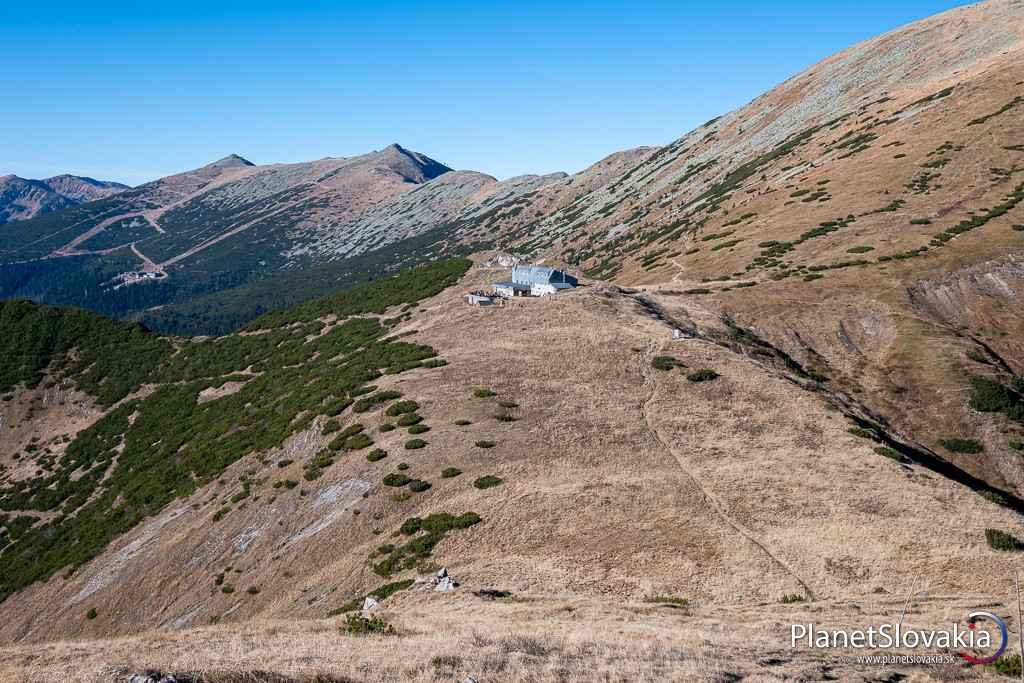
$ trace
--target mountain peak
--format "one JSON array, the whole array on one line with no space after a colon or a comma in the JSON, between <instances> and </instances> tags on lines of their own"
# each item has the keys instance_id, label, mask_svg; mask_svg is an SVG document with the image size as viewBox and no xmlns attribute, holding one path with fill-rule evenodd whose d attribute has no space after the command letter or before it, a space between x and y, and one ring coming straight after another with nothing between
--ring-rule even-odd
<instances>
[{"instance_id":1,"label":"mountain peak","mask_svg":"<svg viewBox=\"0 0 1024 683\"><path fill-rule=\"evenodd\" d=\"M392 143L378 153L392 169L400 173L415 182L419 183L439 176L452 170L446 165L418 152L407 149L396 143Z\"/></svg>"},{"instance_id":2,"label":"mountain peak","mask_svg":"<svg viewBox=\"0 0 1024 683\"><path fill-rule=\"evenodd\" d=\"M254 164L241 156L232 153L206 166L210 167L225 168L254 166Z\"/></svg>"}]
</instances>

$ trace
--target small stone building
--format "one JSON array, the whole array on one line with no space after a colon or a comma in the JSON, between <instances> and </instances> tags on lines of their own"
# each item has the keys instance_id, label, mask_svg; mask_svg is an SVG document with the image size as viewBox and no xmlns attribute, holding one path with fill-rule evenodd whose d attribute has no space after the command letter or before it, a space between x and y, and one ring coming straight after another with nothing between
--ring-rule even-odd
<instances>
[{"instance_id":1,"label":"small stone building","mask_svg":"<svg viewBox=\"0 0 1024 683\"><path fill-rule=\"evenodd\" d=\"M493 304L493 297L483 294L473 292L475 293L469 293L464 296L465 301L469 304L475 306L487 306Z\"/></svg>"},{"instance_id":2,"label":"small stone building","mask_svg":"<svg viewBox=\"0 0 1024 683\"><path fill-rule=\"evenodd\" d=\"M545 296L576 287L578 283L578 279L552 267L531 265L518 265L513 267L511 281L498 283L493 286L496 294L507 297L520 296Z\"/></svg>"}]
</instances>

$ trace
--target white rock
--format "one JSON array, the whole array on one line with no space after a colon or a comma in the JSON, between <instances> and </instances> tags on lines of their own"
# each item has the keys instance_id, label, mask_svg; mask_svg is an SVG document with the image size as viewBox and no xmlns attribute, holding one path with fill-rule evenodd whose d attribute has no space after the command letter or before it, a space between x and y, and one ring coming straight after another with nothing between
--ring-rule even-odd
<instances>
[{"instance_id":1,"label":"white rock","mask_svg":"<svg viewBox=\"0 0 1024 683\"><path fill-rule=\"evenodd\" d=\"M447 576L438 581L434 590L437 592L449 592L454 590L459 585L454 580Z\"/></svg>"},{"instance_id":2,"label":"white rock","mask_svg":"<svg viewBox=\"0 0 1024 683\"><path fill-rule=\"evenodd\" d=\"M366 612L371 610L375 608L379 605L379 601L372 596L367 596L364 600L362 607L362 611Z\"/></svg>"}]
</instances>

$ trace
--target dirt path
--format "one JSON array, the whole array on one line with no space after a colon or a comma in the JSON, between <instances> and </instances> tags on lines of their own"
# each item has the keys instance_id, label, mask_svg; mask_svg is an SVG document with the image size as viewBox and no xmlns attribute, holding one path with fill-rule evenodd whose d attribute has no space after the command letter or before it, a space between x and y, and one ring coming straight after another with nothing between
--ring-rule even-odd
<instances>
[{"instance_id":1,"label":"dirt path","mask_svg":"<svg viewBox=\"0 0 1024 683\"><path fill-rule=\"evenodd\" d=\"M136 243L131 243L131 250L143 263L143 270L146 272L156 272L166 275L165 271L137 248Z\"/></svg>"},{"instance_id":2,"label":"dirt path","mask_svg":"<svg viewBox=\"0 0 1024 683\"><path fill-rule=\"evenodd\" d=\"M649 407L658 398L658 384L652 373L651 362L657 350L657 344L652 342L647 353L642 358L643 365L641 369L645 385L651 385L649 397L643 402L641 407L645 422L649 430L664 450L674 458L685 475L691 479L709 505L722 520L759 549L794 579L804 590L807 598L812 601L817 599L814 592L792 567L778 556L750 530L743 526L729 515L721 501L713 494L708 486L689 464L686 459L677 452L658 430Z\"/></svg>"},{"instance_id":3,"label":"dirt path","mask_svg":"<svg viewBox=\"0 0 1024 683\"><path fill-rule=\"evenodd\" d=\"M141 214L159 234L165 234L165 230L159 224L158 219L171 207L162 208L146 211Z\"/></svg>"},{"instance_id":4,"label":"dirt path","mask_svg":"<svg viewBox=\"0 0 1024 683\"><path fill-rule=\"evenodd\" d=\"M166 213L209 191L247 174L249 169L234 173L225 173L190 193L179 193L179 199L154 209L127 212L105 219L63 246L56 249L44 258L58 258L88 254L103 254L113 250L94 251L78 250L78 246L96 235L101 233L110 225L127 218L140 217L148 223L157 233L162 234L166 232L159 223L159 219ZM47 239L60 232L65 232L89 220L85 219L52 234L40 238L33 243ZM149 259L135 252L144 260L147 270L153 269L159 273L160 268Z\"/></svg>"},{"instance_id":5,"label":"dirt path","mask_svg":"<svg viewBox=\"0 0 1024 683\"><path fill-rule=\"evenodd\" d=\"M87 252L80 252L77 247L93 237L101 233L109 226L122 220L138 216L141 217L141 214L133 212L121 214L105 219L92 228L81 234L62 247L55 250L50 256L68 256L79 255Z\"/></svg>"},{"instance_id":6,"label":"dirt path","mask_svg":"<svg viewBox=\"0 0 1024 683\"><path fill-rule=\"evenodd\" d=\"M671 282L678 282L681 277L685 271L684 267L675 259L670 259L670 263L678 269L678 272L672 277Z\"/></svg>"}]
</instances>

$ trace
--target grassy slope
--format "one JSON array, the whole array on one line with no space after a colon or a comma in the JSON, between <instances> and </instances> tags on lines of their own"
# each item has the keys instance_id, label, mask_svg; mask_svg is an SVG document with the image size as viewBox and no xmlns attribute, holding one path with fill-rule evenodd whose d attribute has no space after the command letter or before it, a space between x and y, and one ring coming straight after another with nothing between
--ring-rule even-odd
<instances>
[{"instance_id":1,"label":"grassy slope","mask_svg":"<svg viewBox=\"0 0 1024 683\"><path fill-rule=\"evenodd\" d=\"M133 324L111 322L84 311L52 309L23 302L7 302L0 307L2 374L4 386L39 383L44 367L58 379L71 379L106 404L122 399L145 382L156 387L144 397L127 399L74 439L62 456L32 478L10 480L0 487L0 510L6 511L0 543L0 599L61 569L78 566L95 556L106 544L173 500L217 478L226 467L248 453L267 450L304 428L319 414L337 415L376 377L413 368L435 354L429 347L384 338L393 321L357 316L419 301L448 287L470 267L467 260L452 260L417 269L299 308L265 316L254 324L262 334L234 335L185 345L174 355L170 343ZM245 383L240 391L218 402L199 402L200 393L232 380ZM330 454L320 454L308 471L313 474L330 463ZM328 327L317 318L331 314L343 321Z\"/></svg>"}]
</instances>

